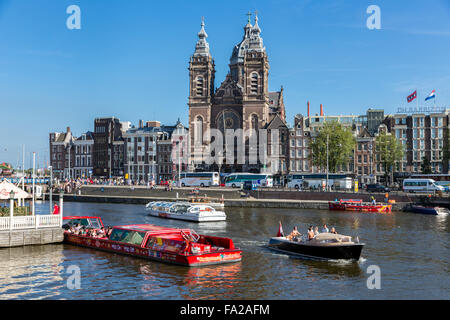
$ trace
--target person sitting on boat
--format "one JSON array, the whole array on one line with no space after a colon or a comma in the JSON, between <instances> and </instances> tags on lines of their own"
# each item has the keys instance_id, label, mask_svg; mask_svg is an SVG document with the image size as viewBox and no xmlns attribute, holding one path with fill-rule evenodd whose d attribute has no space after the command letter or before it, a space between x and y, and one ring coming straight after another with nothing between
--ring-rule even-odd
<instances>
[{"instance_id":1,"label":"person sitting on boat","mask_svg":"<svg viewBox=\"0 0 450 320\"><path fill-rule=\"evenodd\" d=\"M338 234L337 233L334 227L332 227L330 233L334 234Z\"/></svg>"},{"instance_id":2,"label":"person sitting on boat","mask_svg":"<svg viewBox=\"0 0 450 320\"><path fill-rule=\"evenodd\" d=\"M376 200L374 196L371 196L371 201L374 206L376 204Z\"/></svg>"},{"instance_id":3,"label":"person sitting on boat","mask_svg":"<svg viewBox=\"0 0 450 320\"><path fill-rule=\"evenodd\" d=\"M311 225L308 230L307 237L308 235L308 240L312 240L313 239L315 235L314 234L313 228Z\"/></svg>"},{"instance_id":4,"label":"person sitting on boat","mask_svg":"<svg viewBox=\"0 0 450 320\"><path fill-rule=\"evenodd\" d=\"M319 233L317 225L314 229L314 236L317 236Z\"/></svg>"},{"instance_id":5,"label":"person sitting on boat","mask_svg":"<svg viewBox=\"0 0 450 320\"><path fill-rule=\"evenodd\" d=\"M325 233L329 233L329 229L328 229L326 224L324 224L323 227L322 231L320 232Z\"/></svg>"},{"instance_id":6,"label":"person sitting on boat","mask_svg":"<svg viewBox=\"0 0 450 320\"><path fill-rule=\"evenodd\" d=\"M104 227L100 227L102 228L98 231L98 234L97 234L99 238L103 238L106 237L106 232Z\"/></svg>"},{"instance_id":7,"label":"person sitting on boat","mask_svg":"<svg viewBox=\"0 0 450 320\"><path fill-rule=\"evenodd\" d=\"M291 241L298 241L298 240L301 236L300 232L298 230L297 226L294 226L293 230L286 238Z\"/></svg>"}]
</instances>

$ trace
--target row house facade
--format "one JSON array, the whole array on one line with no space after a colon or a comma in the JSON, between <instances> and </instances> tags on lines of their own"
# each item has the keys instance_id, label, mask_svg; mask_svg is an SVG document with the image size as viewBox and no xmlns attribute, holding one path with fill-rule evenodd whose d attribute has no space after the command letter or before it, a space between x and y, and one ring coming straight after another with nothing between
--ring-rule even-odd
<instances>
[{"instance_id":1,"label":"row house facade","mask_svg":"<svg viewBox=\"0 0 450 320\"><path fill-rule=\"evenodd\" d=\"M84 133L78 138L74 139L72 148L74 153L75 161L74 160L73 175L71 175L75 178L88 178L92 177L93 170L92 157L93 148L94 140L93 133L89 131Z\"/></svg>"},{"instance_id":2,"label":"row house facade","mask_svg":"<svg viewBox=\"0 0 450 320\"><path fill-rule=\"evenodd\" d=\"M137 182L142 181L148 182L152 180L156 181L158 173L157 166L157 141L162 134L159 121L149 121L144 125L140 120L138 128L132 127L126 131L123 136L124 140L125 158L125 177L131 181Z\"/></svg>"},{"instance_id":3,"label":"row house facade","mask_svg":"<svg viewBox=\"0 0 450 320\"><path fill-rule=\"evenodd\" d=\"M53 132L49 134L49 142L50 164L52 168L52 173L55 178L62 179L68 178L72 177L72 169L74 165L75 156L72 147L74 139L71 132L70 127L67 127L66 132Z\"/></svg>"},{"instance_id":4,"label":"row house facade","mask_svg":"<svg viewBox=\"0 0 450 320\"><path fill-rule=\"evenodd\" d=\"M165 126L162 128L164 133L157 142L158 175L158 183L165 181L174 180L178 179L179 173L188 171L189 159L189 152L190 148L189 143L189 130L178 120L175 126Z\"/></svg>"},{"instance_id":5,"label":"row house facade","mask_svg":"<svg viewBox=\"0 0 450 320\"><path fill-rule=\"evenodd\" d=\"M109 117L107 118L97 118L94 120L93 147L92 161L93 165L93 176L100 178L121 177L124 173L124 148L123 133L127 128L127 122L121 123L119 119L114 117Z\"/></svg>"},{"instance_id":6,"label":"row house facade","mask_svg":"<svg viewBox=\"0 0 450 320\"><path fill-rule=\"evenodd\" d=\"M337 121L345 127L351 129L356 140L362 134L363 130L367 125L367 117L364 115L345 115L327 116L323 114L323 109L321 105L321 115L307 116L299 114L294 117L294 126L290 129L289 140L289 171L292 173L318 173L322 170L313 165L310 159L310 146L311 140L317 136L324 123L333 121ZM347 163L338 168L338 173L355 174L355 156L354 154L348 158Z\"/></svg>"},{"instance_id":7,"label":"row house facade","mask_svg":"<svg viewBox=\"0 0 450 320\"><path fill-rule=\"evenodd\" d=\"M142 181L146 182L153 181L157 183L174 179L178 173L178 162L181 162L181 171L186 171L188 166L188 158L189 150L184 146L180 153L184 159L177 159L178 152L174 154L173 146L183 142L188 143L188 130L178 121L175 126L161 126L160 121L149 121L144 125L141 121L138 128L131 128L124 133L125 151L125 173L129 180L134 181Z\"/></svg>"}]
</instances>

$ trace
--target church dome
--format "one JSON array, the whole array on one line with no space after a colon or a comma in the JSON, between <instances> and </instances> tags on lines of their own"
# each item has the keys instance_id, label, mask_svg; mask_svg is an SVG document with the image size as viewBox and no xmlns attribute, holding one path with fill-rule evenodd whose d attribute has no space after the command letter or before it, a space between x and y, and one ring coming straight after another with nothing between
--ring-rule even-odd
<instances>
[{"instance_id":1,"label":"church dome","mask_svg":"<svg viewBox=\"0 0 450 320\"><path fill-rule=\"evenodd\" d=\"M257 51L261 52L265 50L262 39L260 36L261 30L258 24L258 18L259 17L255 16L255 24L253 27L250 22L250 16L247 24L244 28L244 36L241 42L234 47L230 61L231 64L234 64L243 62L246 52L251 51Z\"/></svg>"}]
</instances>

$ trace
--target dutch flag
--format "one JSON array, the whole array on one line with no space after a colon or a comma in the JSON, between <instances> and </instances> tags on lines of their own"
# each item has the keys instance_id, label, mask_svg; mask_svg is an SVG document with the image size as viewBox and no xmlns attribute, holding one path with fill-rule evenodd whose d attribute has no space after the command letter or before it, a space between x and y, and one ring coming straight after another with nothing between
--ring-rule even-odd
<instances>
[{"instance_id":1,"label":"dutch flag","mask_svg":"<svg viewBox=\"0 0 450 320\"><path fill-rule=\"evenodd\" d=\"M425 101L435 98L435 90L432 90L432 91L429 96L425 98Z\"/></svg>"}]
</instances>

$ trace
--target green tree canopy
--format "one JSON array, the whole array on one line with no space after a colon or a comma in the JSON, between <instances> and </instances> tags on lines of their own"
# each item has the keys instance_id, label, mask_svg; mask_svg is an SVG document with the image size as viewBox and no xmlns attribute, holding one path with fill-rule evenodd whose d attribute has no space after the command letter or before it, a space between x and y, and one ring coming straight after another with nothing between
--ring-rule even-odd
<instances>
[{"instance_id":1,"label":"green tree canopy","mask_svg":"<svg viewBox=\"0 0 450 320\"><path fill-rule=\"evenodd\" d=\"M425 157L422 162L421 165L421 173L424 174L432 174L431 163L428 157Z\"/></svg>"},{"instance_id":2,"label":"green tree canopy","mask_svg":"<svg viewBox=\"0 0 450 320\"><path fill-rule=\"evenodd\" d=\"M325 122L318 134L310 143L311 151L309 157L312 161L313 165L317 166L323 170L326 169L327 163L327 138L328 140L328 164L329 172L336 172L338 166L348 163L350 155L352 156L356 142L353 136L351 129L343 127L339 122L335 121Z\"/></svg>"},{"instance_id":3,"label":"green tree canopy","mask_svg":"<svg viewBox=\"0 0 450 320\"><path fill-rule=\"evenodd\" d=\"M386 176L389 172L393 173L395 163L402 160L404 153L404 146L394 135L383 132L376 137L376 149L380 156L379 161L383 166Z\"/></svg>"}]
</instances>

